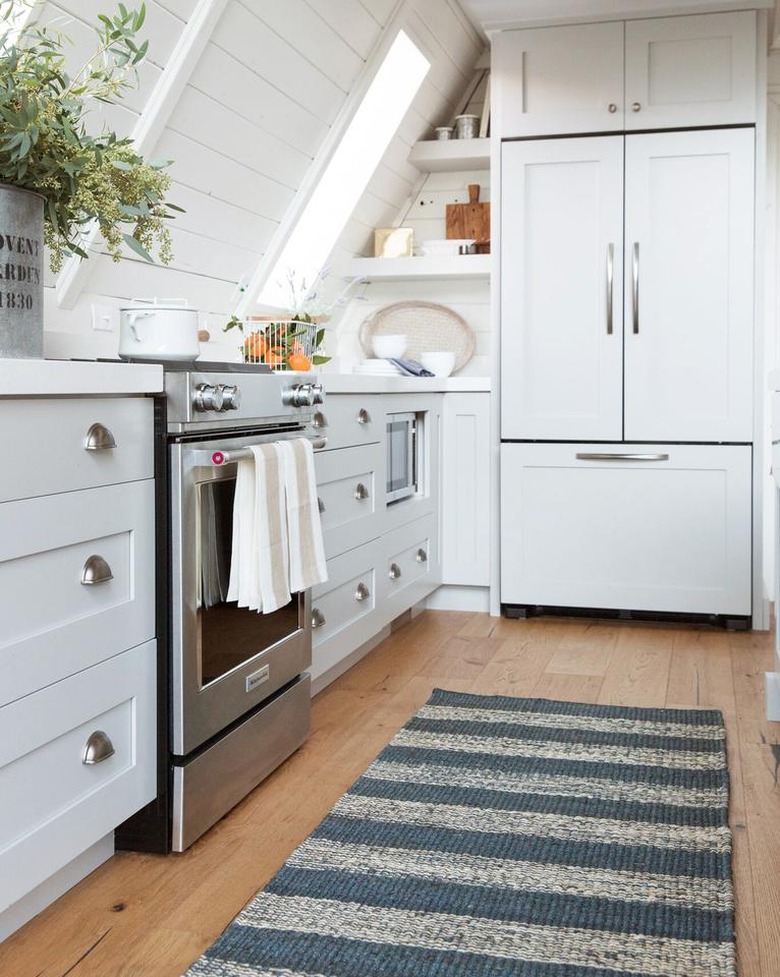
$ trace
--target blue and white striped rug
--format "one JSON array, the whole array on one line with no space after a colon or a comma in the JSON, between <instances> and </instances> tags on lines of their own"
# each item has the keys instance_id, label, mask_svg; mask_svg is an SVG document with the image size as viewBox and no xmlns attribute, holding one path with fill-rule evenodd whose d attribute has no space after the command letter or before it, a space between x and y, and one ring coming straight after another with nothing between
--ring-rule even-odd
<instances>
[{"instance_id":1,"label":"blue and white striped rug","mask_svg":"<svg viewBox=\"0 0 780 977\"><path fill-rule=\"evenodd\" d=\"M591 977L735 977L725 735L719 711L642 709L434 691L430 700L400 732L283 867L188 972L189 977Z\"/></svg>"}]
</instances>

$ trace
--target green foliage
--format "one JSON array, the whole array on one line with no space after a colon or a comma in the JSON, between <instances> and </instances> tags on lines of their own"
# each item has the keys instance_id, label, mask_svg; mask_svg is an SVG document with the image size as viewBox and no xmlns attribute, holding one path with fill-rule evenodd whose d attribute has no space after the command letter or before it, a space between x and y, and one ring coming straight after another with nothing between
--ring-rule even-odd
<instances>
[{"instance_id":1,"label":"green foliage","mask_svg":"<svg viewBox=\"0 0 780 977\"><path fill-rule=\"evenodd\" d=\"M68 254L88 257L80 243L82 234L96 220L113 260L119 260L123 242L148 261L155 242L162 262L171 261L170 236L165 222L177 208L164 200L171 179L164 171L168 161L146 161L134 151L132 141L105 130L95 136L86 131L85 118L91 101L117 102L137 80L136 69L146 54L148 42L137 43L136 37L145 20L145 6L134 12L120 3L114 16L98 15L96 51L71 77L67 73L64 49L68 39L53 27L30 25L17 32L12 26L19 7L10 0L0 0L0 182L37 192L44 198L44 227L52 268L57 271Z\"/></svg>"}]
</instances>

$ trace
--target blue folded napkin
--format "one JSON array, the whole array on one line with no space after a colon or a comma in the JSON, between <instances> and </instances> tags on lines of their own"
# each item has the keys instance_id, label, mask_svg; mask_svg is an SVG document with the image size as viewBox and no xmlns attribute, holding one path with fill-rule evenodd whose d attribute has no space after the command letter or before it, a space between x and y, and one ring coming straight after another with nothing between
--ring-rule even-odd
<instances>
[{"instance_id":1,"label":"blue folded napkin","mask_svg":"<svg viewBox=\"0 0 780 977\"><path fill-rule=\"evenodd\" d=\"M432 377L436 375L425 368L417 361L397 358L389 358L389 362L393 363L404 375L423 377Z\"/></svg>"}]
</instances>

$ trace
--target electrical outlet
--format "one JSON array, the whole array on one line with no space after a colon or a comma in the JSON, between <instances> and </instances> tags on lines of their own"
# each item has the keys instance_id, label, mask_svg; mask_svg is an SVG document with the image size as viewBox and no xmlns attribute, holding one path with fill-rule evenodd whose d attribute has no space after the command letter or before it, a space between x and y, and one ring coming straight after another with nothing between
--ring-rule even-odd
<instances>
[{"instance_id":1,"label":"electrical outlet","mask_svg":"<svg viewBox=\"0 0 780 977\"><path fill-rule=\"evenodd\" d=\"M93 331L98 331L115 332L118 325L118 309L107 304L94 303L91 305L92 325Z\"/></svg>"}]
</instances>

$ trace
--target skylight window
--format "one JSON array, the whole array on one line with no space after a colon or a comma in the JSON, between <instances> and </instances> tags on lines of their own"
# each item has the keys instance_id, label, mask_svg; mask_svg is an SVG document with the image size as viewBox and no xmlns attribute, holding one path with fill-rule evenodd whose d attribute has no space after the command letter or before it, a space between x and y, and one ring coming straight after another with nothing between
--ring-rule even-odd
<instances>
[{"instance_id":1,"label":"skylight window","mask_svg":"<svg viewBox=\"0 0 780 977\"><path fill-rule=\"evenodd\" d=\"M401 122L430 67L430 62L404 32L400 30L317 184L256 300L262 305L277 308L284 307L289 295L289 276L293 273L297 282L314 282Z\"/></svg>"}]
</instances>

